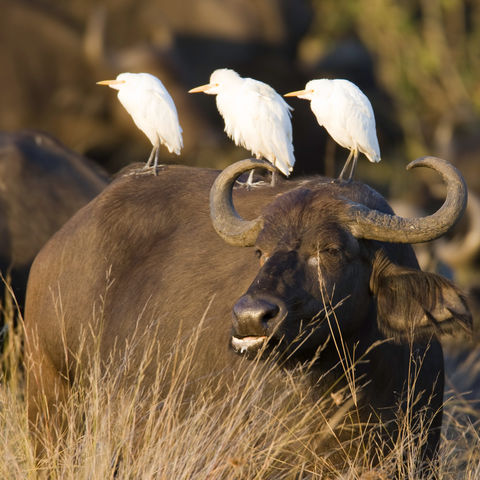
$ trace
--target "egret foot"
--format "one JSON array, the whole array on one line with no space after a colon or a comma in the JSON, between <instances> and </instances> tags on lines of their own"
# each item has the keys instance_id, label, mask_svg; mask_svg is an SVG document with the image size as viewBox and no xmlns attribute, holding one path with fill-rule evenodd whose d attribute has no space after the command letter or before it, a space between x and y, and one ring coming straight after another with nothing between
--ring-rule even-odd
<instances>
[{"instance_id":1,"label":"egret foot","mask_svg":"<svg viewBox=\"0 0 480 480\"><path fill-rule=\"evenodd\" d=\"M141 169L140 168L141 174L152 174L153 172L154 177L158 175L159 168L160 169L164 166L162 165L155 164L151 166L146 166Z\"/></svg>"},{"instance_id":2,"label":"egret foot","mask_svg":"<svg viewBox=\"0 0 480 480\"><path fill-rule=\"evenodd\" d=\"M163 170L168 166L166 165L157 165L156 167L154 166L147 166L133 170L126 175L130 175L140 176L144 175L152 175L152 172L156 177L158 174L158 172Z\"/></svg>"},{"instance_id":3,"label":"egret foot","mask_svg":"<svg viewBox=\"0 0 480 480\"><path fill-rule=\"evenodd\" d=\"M266 185L268 183L262 180L254 182L248 183L248 181L244 182L237 180L236 182L240 187L245 188L248 190Z\"/></svg>"},{"instance_id":4,"label":"egret foot","mask_svg":"<svg viewBox=\"0 0 480 480\"><path fill-rule=\"evenodd\" d=\"M153 173L156 177L158 174L158 166L159 168L158 162L159 148L158 146L154 146L149 157L145 166L144 169L145 170L152 168L153 168ZM153 165L152 164L152 160L154 160Z\"/></svg>"},{"instance_id":5,"label":"egret foot","mask_svg":"<svg viewBox=\"0 0 480 480\"><path fill-rule=\"evenodd\" d=\"M252 169L249 174L248 178L246 182L242 182L238 180L237 180L236 184L237 183L241 186L246 188L248 190L252 190L250 189L255 188L267 184L263 180L255 182L253 182L253 179L254 169Z\"/></svg>"}]
</instances>

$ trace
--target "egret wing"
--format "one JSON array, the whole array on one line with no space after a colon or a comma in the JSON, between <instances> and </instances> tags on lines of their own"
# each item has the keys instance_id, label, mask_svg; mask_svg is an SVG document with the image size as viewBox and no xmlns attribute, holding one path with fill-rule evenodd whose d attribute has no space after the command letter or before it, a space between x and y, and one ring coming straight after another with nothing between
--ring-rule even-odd
<instances>
[{"instance_id":1,"label":"egret wing","mask_svg":"<svg viewBox=\"0 0 480 480\"><path fill-rule=\"evenodd\" d=\"M150 91L152 94L152 101L148 108L148 116L156 126L156 133L160 141L168 148L169 152L173 152L178 155L183 146L182 129L179 123L177 110L173 101L168 92L162 92L155 89Z\"/></svg>"},{"instance_id":2,"label":"egret wing","mask_svg":"<svg viewBox=\"0 0 480 480\"><path fill-rule=\"evenodd\" d=\"M372 162L376 162L380 161L380 153L376 131L376 127L374 113L370 102L360 89L349 82L349 83L343 91L342 99L338 103L338 108L343 114L343 122L352 140L352 145L356 145L358 149L364 153Z\"/></svg>"},{"instance_id":3,"label":"egret wing","mask_svg":"<svg viewBox=\"0 0 480 480\"><path fill-rule=\"evenodd\" d=\"M286 175L290 173L295 162L292 143L291 108L277 92L267 84L251 79L246 79L238 99L238 108L242 110L244 126L244 145L256 155L267 159Z\"/></svg>"}]
</instances>

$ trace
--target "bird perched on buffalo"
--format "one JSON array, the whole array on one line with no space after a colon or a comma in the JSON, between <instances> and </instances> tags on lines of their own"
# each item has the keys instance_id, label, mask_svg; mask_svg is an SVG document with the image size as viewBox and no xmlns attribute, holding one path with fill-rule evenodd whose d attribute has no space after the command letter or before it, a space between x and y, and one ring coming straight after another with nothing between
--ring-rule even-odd
<instances>
[{"instance_id":1,"label":"bird perched on buffalo","mask_svg":"<svg viewBox=\"0 0 480 480\"><path fill-rule=\"evenodd\" d=\"M153 173L157 174L159 149L162 144L166 146L169 152L179 155L183 146L182 129L179 123L177 111L173 100L161 81L156 77L147 73L121 73L113 80L105 80L96 83L100 85L106 85L118 91L118 99L133 119L135 124L149 139L153 147L145 168L147 169L153 166Z\"/></svg>"},{"instance_id":2,"label":"bird perched on buffalo","mask_svg":"<svg viewBox=\"0 0 480 480\"><path fill-rule=\"evenodd\" d=\"M209 83L189 90L189 93L203 92L210 95L216 95L216 101L217 107L225 122L225 132L236 144L250 150L257 159L265 158L287 177L292 172L295 161L292 142L291 108L273 88L263 82L250 78L243 78L233 70L224 68L215 70L211 75ZM252 185L253 169L247 182L248 186ZM272 185L275 177L272 173Z\"/></svg>"},{"instance_id":3,"label":"bird perched on buffalo","mask_svg":"<svg viewBox=\"0 0 480 480\"><path fill-rule=\"evenodd\" d=\"M350 150L347 160L338 178L343 180L350 165L350 171L346 179L350 181L353 177L356 168L359 152L363 153L370 162L376 163L380 161L380 151L377 137L374 113L370 101L362 91L352 82L342 79L316 79L308 82L303 90L291 92L283 95L287 97L292 96L311 101L311 108L320 126L324 126L331 137L340 145Z\"/></svg>"}]
</instances>

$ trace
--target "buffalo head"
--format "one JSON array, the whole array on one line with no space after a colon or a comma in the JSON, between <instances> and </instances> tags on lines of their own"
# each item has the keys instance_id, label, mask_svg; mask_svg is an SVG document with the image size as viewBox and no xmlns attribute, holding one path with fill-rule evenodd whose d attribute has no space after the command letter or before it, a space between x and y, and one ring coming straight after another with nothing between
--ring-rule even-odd
<instances>
[{"instance_id":1,"label":"buffalo head","mask_svg":"<svg viewBox=\"0 0 480 480\"><path fill-rule=\"evenodd\" d=\"M338 331L345 337L371 336L372 328L398 340L428 337L434 333L451 331L456 325L469 326L471 318L463 296L451 283L439 276L419 271L410 249L401 244L430 241L444 234L460 217L466 205L466 188L460 173L445 161L430 156L411 163L407 168L427 166L441 173L447 184L447 196L443 205L435 214L425 217L408 219L395 216L382 197L363 184L340 182L322 179L315 183L308 182L275 198L255 220L244 220L235 210L232 199L233 184L242 173L254 167L273 168L265 162L246 160L233 165L219 175L212 188L210 198L211 216L215 230L229 244L242 247L254 245L259 264L259 271L246 293L234 304L232 346L239 352L255 352L265 345L280 345L284 351L309 357L325 343L331 333Z\"/></svg>"}]
</instances>

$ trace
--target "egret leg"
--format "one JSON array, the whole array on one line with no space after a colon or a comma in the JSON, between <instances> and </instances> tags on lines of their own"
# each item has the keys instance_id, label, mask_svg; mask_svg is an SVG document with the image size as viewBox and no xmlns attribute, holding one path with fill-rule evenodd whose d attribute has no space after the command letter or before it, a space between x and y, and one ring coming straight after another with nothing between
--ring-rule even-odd
<instances>
[{"instance_id":1,"label":"egret leg","mask_svg":"<svg viewBox=\"0 0 480 480\"><path fill-rule=\"evenodd\" d=\"M271 174L271 179L270 186L273 187L276 185L276 173L274 170Z\"/></svg>"},{"instance_id":2,"label":"egret leg","mask_svg":"<svg viewBox=\"0 0 480 480\"><path fill-rule=\"evenodd\" d=\"M351 181L353 178L357 163L359 152L358 154L358 150L355 150L354 152L352 165L351 167L350 174L348 178L348 181Z\"/></svg>"},{"instance_id":3,"label":"egret leg","mask_svg":"<svg viewBox=\"0 0 480 480\"><path fill-rule=\"evenodd\" d=\"M158 162L159 150L158 146L155 150L154 163L153 168L153 172L156 177L158 174Z\"/></svg>"},{"instance_id":4,"label":"egret leg","mask_svg":"<svg viewBox=\"0 0 480 480\"><path fill-rule=\"evenodd\" d=\"M351 150L348 156L345 164L338 178L341 180L345 179L344 178L344 174L345 174L350 163L353 155L353 150ZM349 180L351 177L350 175Z\"/></svg>"},{"instance_id":5,"label":"egret leg","mask_svg":"<svg viewBox=\"0 0 480 480\"><path fill-rule=\"evenodd\" d=\"M145 166L144 169L148 169L150 167L155 154L158 149L154 146L152 149L152 150Z\"/></svg>"},{"instance_id":6,"label":"egret leg","mask_svg":"<svg viewBox=\"0 0 480 480\"><path fill-rule=\"evenodd\" d=\"M253 181L254 169L252 169L249 174L246 184L247 189L251 189L253 185Z\"/></svg>"}]
</instances>

